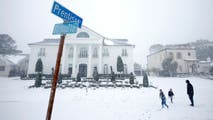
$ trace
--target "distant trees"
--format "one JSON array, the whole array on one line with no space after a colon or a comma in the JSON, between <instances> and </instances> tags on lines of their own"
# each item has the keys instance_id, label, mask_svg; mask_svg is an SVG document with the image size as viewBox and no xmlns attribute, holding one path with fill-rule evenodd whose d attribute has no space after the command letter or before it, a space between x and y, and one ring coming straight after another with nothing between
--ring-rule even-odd
<instances>
[{"instance_id":1,"label":"distant trees","mask_svg":"<svg viewBox=\"0 0 213 120\"><path fill-rule=\"evenodd\" d=\"M165 47L163 45L159 44L156 44L152 45L149 49L150 53L153 53L163 49Z\"/></svg>"},{"instance_id":2,"label":"distant trees","mask_svg":"<svg viewBox=\"0 0 213 120\"><path fill-rule=\"evenodd\" d=\"M17 51L17 47L16 42L11 38L13 37L11 37L7 34L0 34L0 54L11 54L22 53L22 51L18 50Z\"/></svg>"},{"instance_id":3,"label":"distant trees","mask_svg":"<svg viewBox=\"0 0 213 120\"><path fill-rule=\"evenodd\" d=\"M169 58L165 58L162 63L163 73L160 74L163 74L165 76L174 76L174 74L175 74L177 70L178 64L176 61L173 61L173 57L167 57Z\"/></svg>"},{"instance_id":4,"label":"distant trees","mask_svg":"<svg viewBox=\"0 0 213 120\"><path fill-rule=\"evenodd\" d=\"M196 54L198 59L201 60L206 60L209 56L212 60L213 58L213 51L212 53L213 49L213 46L199 46L201 47L197 47L196 50Z\"/></svg>"}]
</instances>

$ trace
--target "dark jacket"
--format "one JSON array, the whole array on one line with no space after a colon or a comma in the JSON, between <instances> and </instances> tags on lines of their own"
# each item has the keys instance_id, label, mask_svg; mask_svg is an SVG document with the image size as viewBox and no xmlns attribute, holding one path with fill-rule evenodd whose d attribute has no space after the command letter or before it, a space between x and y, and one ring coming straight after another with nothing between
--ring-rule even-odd
<instances>
[{"instance_id":1,"label":"dark jacket","mask_svg":"<svg viewBox=\"0 0 213 120\"><path fill-rule=\"evenodd\" d=\"M187 83L187 93L189 96L193 96L194 94L194 92L193 87L191 83Z\"/></svg>"},{"instance_id":2,"label":"dark jacket","mask_svg":"<svg viewBox=\"0 0 213 120\"><path fill-rule=\"evenodd\" d=\"M129 81L130 84L134 84L134 79L135 79L133 74L131 72L130 76Z\"/></svg>"},{"instance_id":3,"label":"dark jacket","mask_svg":"<svg viewBox=\"0 0 213 120\"><path fill-rule=\"evenodd\" d=\"M111 82L115 82L115 76L114 72L111 72Z\"/></svg>"},{"instance_id":4,"label":"dark jacket","mask_svg":"<svg viewBox=\"0 0 213 120\"><path fill-rule=\"evenodd\" d=\"M168 94L169 97L175 96L174 95L173 91L169 91Z\"/></svg>"},{"instance_id":5,"label":"dark jacket","mask_svg":"<svg viewBox=\"0 0 213 120\"><path fill-rule=\"evenodd\" d=\"M160 92L159 96L161 99L162 100L166 100L166 98L163 92Z\"/></svg>"}]
</instances>

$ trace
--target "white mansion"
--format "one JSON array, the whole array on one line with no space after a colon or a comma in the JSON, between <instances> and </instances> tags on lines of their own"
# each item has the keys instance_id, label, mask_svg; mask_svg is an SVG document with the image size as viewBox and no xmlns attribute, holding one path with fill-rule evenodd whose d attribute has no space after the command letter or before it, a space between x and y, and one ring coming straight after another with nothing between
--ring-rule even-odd
<instances>
[{"instance_id":1,"label":"white mansion","mask_svg":"<svg viewBox=\"0 0 213 120\"><path fill-rule=\"evenodd\" d=\"M77 73L79 72L85 77L91 77L95 66L99 73L106 74L110 74L110 67L112 66L113 71L116 72L117 70L117 57L121 55L124 65L124 72L129 73L134 71L133 66L134 61L133 58L133 50L135 46L131 44L129 44L127 39L110 39L103 36L84 26L82 28L77 30L79 31L74 34L70 34L66 35L62 58L61 61L61 74L72 74L72 77L76 77ZM29 62L28 74L32 74L35 73L35 65L38 59L41 58L43 63L43 74L51 74L52 70L55 66L59 43L59 39L44 39L43 41L29 44L31 51L30 55Z\"/></svg>"}]
</instances>

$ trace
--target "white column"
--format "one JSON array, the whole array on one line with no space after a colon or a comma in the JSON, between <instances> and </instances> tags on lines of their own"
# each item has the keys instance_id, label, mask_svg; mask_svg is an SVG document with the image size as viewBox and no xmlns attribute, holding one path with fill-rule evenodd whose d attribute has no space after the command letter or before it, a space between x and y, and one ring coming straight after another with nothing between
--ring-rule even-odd
<instances>
[{"instance_id":1,"label":"white column","mask_svg":"<svg viewBox=\"0 0 213 120\"><path fill-rule=\"evenodd\" d=\"M62 74L65 74L66 60L66 55L67 47L69 47L65 44L63 49L62 58L61 62L60 71Z\"/></svg>"},{"instance_id":2,"label":"white column","mask_svg":"<svg viewBox=\"0 0 213 120\"><path fill-rule=\"evenodd\" d=\"M99 48L99 71L97 72L102 73L102 58L103 60L102 53L103 45L101 44Z\"/></svg>"},{"instance_id":3,"label":"white column","mask_svg":"<svg viewBox=\"0 0 213 120\"><path fill-rule=\"evenodd\" d=\"M76 77L77 73L77 67L76 63L77 51L77 46L75 45L73 45L73 57L72 70L72 77Z\"/></svg>"},{"instance_id":4,"label":"white column","mask_svg":"<svg viewBox=\"0 0 213 120\"><path fill-rule=\"evenodd\" d=\"M91 72L91 67L92 53L93 53L92 50L92 45L89 45L88 55L89 54L88 58L89 56L88 60L88 64L87 73L87 77L91 77L92 73Z\"/></svg>"}]
</instances>

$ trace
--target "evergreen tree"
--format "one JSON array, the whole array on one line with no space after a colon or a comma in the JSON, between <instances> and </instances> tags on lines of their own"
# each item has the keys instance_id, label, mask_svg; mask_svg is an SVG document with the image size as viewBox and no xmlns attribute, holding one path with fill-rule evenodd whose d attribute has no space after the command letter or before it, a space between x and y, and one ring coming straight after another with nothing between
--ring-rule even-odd
<instances>
[{"instance_id":1,"label":"evergreen tree","mask_svg":"<svg viewBox=\"0 0 213 120\"><path fill-rule=\"evenodd\" d=\"M22 53L22 51L18 50L17 51L17 46L15 41L7 34L0 34L0 54L9 54Z\"/></svg>"},{"instance_id":2,"label":"evergreen tree","mask_svg":"<svg viewBox=\"0 0 213 120\"><path fill-rule=\"evenodd\" d=\"M173 61L173 57L167 57L169 58L165 58L162 63L162 67L165 73L166 72L170 75L168 76L173 76L174 73L175 75L178 65L179 64L175 61Z\"/></svg>"},{"instance_id":3,"label":"evergreen tree","mask_svg":"<svg viewBox=\"0 0 213 120\"><path fill-rule=\"evenodd\" d=\"M36 63L35 72L41 73L43 70L43 64L41 58L39 58Z\"/></svg>"},{"instance_id":4,"label":"evergreen tree","mask_svg":"<svg viewBox=\"0 0 213 120\"><path fill-rule=\"evenodd\" d=\"M42 78L43 64L41 58L39 58L36 63L35 72L37 72L37 74L35 82L35 87L40 87L42 83Z\"/></svg>"},{"instance_id":5,"label":"evergreen tree","mask_svg":"<svg viewBox=\"0 0 213 120\"><path fill-rule=\"evenodd\" d=\"M143 87L149 87L149 83L147 74L145 73L144 72L143 81Z\"/></svg>"},{"instance_id":6,"label":"evergreen tree","mask_svg":"<svg viewBox=\"0 0 213 120\"><path fill-rule=\"evenodd\" d=\"M117 71L119 72L123 72L124 70L124 65L121 57L119 55L117 58Z\"/></svg>"}]
</instances>

